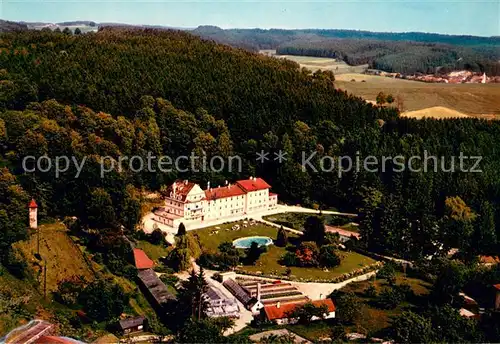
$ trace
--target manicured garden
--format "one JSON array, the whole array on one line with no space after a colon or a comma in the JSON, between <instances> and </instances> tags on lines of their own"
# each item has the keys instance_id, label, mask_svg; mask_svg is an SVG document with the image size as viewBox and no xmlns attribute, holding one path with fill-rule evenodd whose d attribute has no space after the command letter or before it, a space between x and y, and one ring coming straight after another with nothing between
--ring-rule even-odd
<instances>
[{"instance_id":1,"label":"manicured garden","mask_svg":"<svg viewBox=\"0 0 500 344\"><path fill-rule=\"evenodd\" d=\"M286 247L281 247L274 245L270 245L260 256L257 260L254 265L249 264L239 265L236 269L241 272L256 275L264 275L293 280L310 281L332 281L336 278L348 273L354 272L359 274L377 262L373 259L355 252L339 251L342 258L340 265L331 268L290 266L289 267L282 265L281 258L288 252L293 251L293 244ZM189 234L197 237L203 250L215 252L221 243L228 242L232 243L236 239L251 236L267 236L276 241L277 237L278 229L261 223L257 223L252 226L243 227L243 222L239 222L240 230L230 230L236 223L230 223L189 232ZM299 237L293 233L288 233L289 242L293 243L298 242Z\"/></svg>"}]
</instances>

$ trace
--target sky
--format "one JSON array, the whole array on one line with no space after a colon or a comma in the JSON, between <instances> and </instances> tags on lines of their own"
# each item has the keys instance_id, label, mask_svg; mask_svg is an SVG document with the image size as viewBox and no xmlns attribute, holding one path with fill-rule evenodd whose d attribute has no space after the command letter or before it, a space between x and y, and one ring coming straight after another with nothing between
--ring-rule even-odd
<instances>
[{"instance_id":1,"label":"sky","mask_svg":"<svg viewBox=\"0 0 500 344\"><path fill-rule=\"evenodd\" d=\"M407 0L324 0L320 1L298 0L279 1L221 0L199 0L195 1L181 0L11 0L0 0L0 18L5 20L55 22L78 20L91 20L97 22L116 22L134 24L164 25L174 27L194 28L200 25L214 25L224 28L324 28L353 29L388 32L420 31L453 34L466 34L484 36L500 36L500 0L463 0L459 1Z\"/></svg>"}]
</instances>

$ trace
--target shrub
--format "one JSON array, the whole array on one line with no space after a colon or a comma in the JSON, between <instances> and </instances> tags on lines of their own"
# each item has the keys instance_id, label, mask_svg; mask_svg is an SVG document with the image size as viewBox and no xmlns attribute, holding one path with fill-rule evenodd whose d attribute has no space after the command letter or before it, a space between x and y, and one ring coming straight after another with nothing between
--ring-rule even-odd
<instances>
[{"instance_id":1,"label":"shrub","mask_svg":"<svg viewBox=\"0 0 500 344\"><path fill-rule=\"evenodd\" d=\"M118 316L122 313L126 304L128 304L129 297L124 292L120 286L116 284L111 280L98 279L86 287L80 295L79 299L89 317L99 322L109 320Z\"/></svg>"},{"instance_id":2,"label":"shrub","mask_svg":"<svg viewBox=\"0 0 500 344\"><path fill-rule=\"evenodd\" d=\"M278 230L276 242L275 241L276 246L283 247L285 247L288 243L288 236L286 230L285 230L282 225L279 230Z\"/></svg>"},{"instance_id":3,"label":"shrub","mask_svg":"<svg viewBox=\"0 0 500 344\"><path fill-rule=\"evenodd\" d=\"M377 278L381 279L385 279L389 280L395 277L396 270L394 264L391 262L386 262L382 268L377 272Z\"/></svg>"},{"instance_id":4,"label":"shrub","mask_svg":"<svg viewBox=\"0 0 500 344\"><path fill-rule=\"evenodd\" d=\"M281 262L283 265L290 266L297 266L297 263L298 261L296 256L295 253L291 252L286 252L281 258Z\"/></svg>"},{"instance_id":5,"label":"shrub","mask_svg":"<svg viewBox=\"0 0 500 344\"><path fill-rule=\"evenodd\" d=\"M58 283L58 287L54 294L55 299L59 302L66 305L71 306L77 303L80 292L84 289L86 283L82 276L72 276L62 280Z\"/></svg>"},{"instance_id":6,"label":"shrub","mask_svg":"<svg viewBox=\"0 0 500 344\"><path fill-rule=\"evenodd\" d=\"M172 274L162 274L164 275L160 276L160 280L165 283L165 284L174 286L179 282L179 278L176 275Z\"/></svg>"},{"instance_id":7,"label":"shrub","mask_svg":"<svg viewBox=\"0 0 500 344\"><path fill-rule=\"evenodd\" d=\"M384 288L380 294L378 298L377 302L380 308L385 309L393 309L399 305L404 299L404 295L396 288Z\"/></svg>"},{"instance_id":8,"label":"shrub","mask_svg":"<svg viewBox=\"0 0 500 344\"><path fill-rule=\"evenodd\" d=\"M180 223L178 229L177 237L178 236L186 235L187 232L186 231L185 225L182 223Z\"/></svg>"},{"instance_id":9,"label":"shrub","mask_svg":"<svg viewBox=\"0 0 500 344\"><path fill-rule=\"evenodd\" d=\"M149 239L150 243L154 244L155 245L159 245L165 242L165 238L164 234L159 228L155 228L151 234L150 233Z\"/></svg>"},{"instance_id":10,"label":"shrub","mask_svg":"<svg viewBox=\"0 0 500 344\"><path fill-rule=\"evenodd\" d=\"M313 266L318 266L319 251L318 247L315 242L308 241L306 242L302 242L299 246L295 253L297 260L298 265L302 267Z\"/></svg>"},{"instance_id":11,"label":"shrub","mask_svg":"<svg viewBox=\"0 0 500 344\"><path fill-rule=\"evenodd\" d=\"M319 262L321 266L328 267L334 267L340 265L341 261L341 257L338 253L337 249L335 245L325 245L320 248L319 257Z\"/></svg>"},{"instance_id":12,"label":"shrub","mask_svg":"<svg viewBox=\"0 0 500 344\"><path fill-rule=\"evenodd\" d=\"M221 283L223 282L223 280L222 275L218 272L217 272L213 274L212 278L217 281Z\"/></svg>"},{"instance_id":13,"label":"shrub","mask_svg":"<svg viewBox=\"0 0 500 344\"><path fill-rule=\"evenodd\" d=\"M372 298L377 297L377 291L374 285L370 284L364 291L365 295L368 297Z\"/></svg>"}]
</instances>

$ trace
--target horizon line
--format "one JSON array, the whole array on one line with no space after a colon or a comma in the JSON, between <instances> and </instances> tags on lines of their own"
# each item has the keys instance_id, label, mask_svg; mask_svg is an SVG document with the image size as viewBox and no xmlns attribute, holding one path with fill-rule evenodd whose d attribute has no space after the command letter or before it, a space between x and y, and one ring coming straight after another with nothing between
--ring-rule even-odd
<instances>
[{"instance_id":1,"label":"horizon line","mask_svg":"<svg viewBox=\"0 0 500 344\"><path fill-rule=\"evenodd\" d=\"M257 29L262 30L280 30L287 31L310 30L338 30L363 32L388 34L411 33L419 33L433 35L460 36L490 38L500 38L500 35L492 35L488 36L460 33L446 33L423 31L383 31L349 28L335 28L331 27L327 28L314 27L304 28L264 27L227 27L211 24L200 24L196 27L174 26L169 26L165 24L132 24L124 22L106 21L99 22L92 20L67 20L55 22L12 20L4 19L2 20L27 24L34 23L38 23L58 25L61 23L70 22L93 22L97 24L120 24L130 26L161 27L169 29L188 30L194 30L200 27L215 27L224 30L253 30Z\"/></svg>"}]
</instances>

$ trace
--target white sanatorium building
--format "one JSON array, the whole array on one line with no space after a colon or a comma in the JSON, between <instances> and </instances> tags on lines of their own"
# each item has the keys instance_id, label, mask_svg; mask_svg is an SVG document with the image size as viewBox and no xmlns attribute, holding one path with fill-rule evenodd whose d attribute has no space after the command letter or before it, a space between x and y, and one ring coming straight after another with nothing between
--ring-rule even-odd
<instances>
[{"instance_id":1,"label":"white sanatorium building","mask_svg":"<svg viewBox=\"0 0 500 344\"><path fill-rule=\"evenodd\" d=\"M208 185L207 190L202 190L199 185L187 180L174 182L167 190L165 194L165 206L154 211L154 219L159 222L168 226L176 228L182 222L198 222L220 219L242 215L250 214L276 208L278 195L268 192L271 186L261 178L252 177L246 180L240 180L233 184L227 184L222 187L212 188Z\"/></svg>"}]
</instances>

